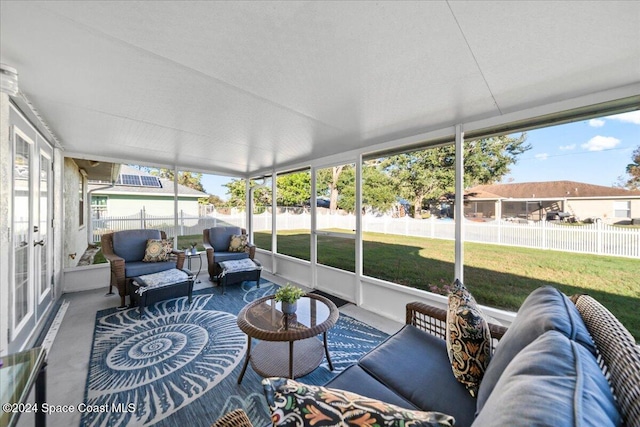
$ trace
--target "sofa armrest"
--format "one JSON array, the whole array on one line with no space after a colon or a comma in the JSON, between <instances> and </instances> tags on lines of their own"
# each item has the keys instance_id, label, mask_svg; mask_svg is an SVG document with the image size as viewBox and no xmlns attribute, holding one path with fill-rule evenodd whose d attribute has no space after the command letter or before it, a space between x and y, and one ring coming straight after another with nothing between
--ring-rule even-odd
<instances>
[{"instance_id":1,"label":"sofa armrest","mask_svg":"<svg viewBox=\"0 0 640 427\"><path fill-rule=\"evenodd\" d=\"M174 250L170 251L172 255L176 256L176 268L181 269L183 268L186 257L186 255L184 251Z\"/></svg>"},{"instance_id":2,"label":"sofa armrest","mask_svg":"<svg viewBox=\"0 0 640 427\"><path fill-rule=\"evenodd\" d=\"M446 317L447 311L421 302L411 302L406 305L406 323L414 326L439 338L446 339ZM494 343L500 340L508 328L500 325L489 323L489 327Z\"/></svg>"},{"instance_id":3,"label":"sofa armrest","mask_svg":"<svg viewBox=\"0 0 640 427\"><path fill-rule=\"evenodd\" d=\"M255 244L252 243L248 243L246 249L245 247L245 252L248 253L250 259L254 259L255 255L256 248Z\"/></svg>"},{"instance_id":4,"label":"sofa armrest","mask_svg":"<svg viewBox=\"0 0 640 427\"><path fill-rule=\"evenodd\" d=\"M640 420L640 349L633 336L624 326L605 306L589 295L575 295L570 298L576 306L596 346L598 354L598 361L610 384L618 402L623 419L631 426L638 426L633 421Z\"/></svg>"}]
</instances>

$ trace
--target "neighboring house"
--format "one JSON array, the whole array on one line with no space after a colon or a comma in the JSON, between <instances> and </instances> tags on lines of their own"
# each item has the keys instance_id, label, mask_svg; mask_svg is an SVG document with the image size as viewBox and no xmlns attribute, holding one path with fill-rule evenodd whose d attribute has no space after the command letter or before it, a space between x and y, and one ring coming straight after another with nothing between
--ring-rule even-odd
<instances>
[{"instance_id":1,"label":"neighboring house","mask_svg":"<svg viewBox=\"0 0 640 427\"><path fill-rule=\"evenodd\" d=\"M93 218L138 215L143 209L146 215L161 216L174 216L174 185L173 181L157 177L127 165L122 165L117 181L113 185L97 182L90 182L88 188L91 199L91 210ZM206 193L178 184L178 211L191 216L199 216L198 198L209 197Z\"/></svg>"},{"instance_id":2,"label":"neighboring house","mask_svg":"<svg viewBox=\"0 0 640 427\"><path fill-rule=\"evenodd\" d=\"M571 181L552 181L548 182L537 182L482 185L465 190L465 217L470 218L517 218L529 220L544 220L549 212L566 212L578 219L598 219L608 223L629 224L632 218L640 218L640 191L633 191L620 188L603 186Z\"/></svg>"}]
</instances>

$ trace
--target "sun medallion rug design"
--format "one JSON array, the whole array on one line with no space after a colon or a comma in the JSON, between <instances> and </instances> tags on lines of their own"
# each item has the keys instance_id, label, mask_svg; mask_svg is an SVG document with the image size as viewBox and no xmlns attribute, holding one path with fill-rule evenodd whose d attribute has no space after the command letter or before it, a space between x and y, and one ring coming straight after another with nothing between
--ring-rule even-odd
<instances>
[{"instance_id":1,"label":"sun medallion rug design","mask_svg":"<svg viewBox=\"0 0 640 427\"><path fill-rule=\"evenodd\" d=\"M220 295L218 288L195 292L190 305L186 297L165 301L150 306L141 319L137 309L118 310L110 309L97 312L93 343L85 392L85 404L94 410L82 414L81 426L161 426L168 425L210 426L220 415L239 407L245 409L256 426L269 425L269 415L260 384L261 378L249 367L240 386L236 383L247 348L247 336L237 327L236 315L245 304L265 295L273 294L278 286L264 281L258 289L253 282L245 282L241 286L229 287L225 295ZM385 338L385 334L348 316L341 315L335 327L329 331L329 346L335 370L329 371L326 361L317 369L298 381L319 385L323 384Z\"/></svg>"}]
</instances>

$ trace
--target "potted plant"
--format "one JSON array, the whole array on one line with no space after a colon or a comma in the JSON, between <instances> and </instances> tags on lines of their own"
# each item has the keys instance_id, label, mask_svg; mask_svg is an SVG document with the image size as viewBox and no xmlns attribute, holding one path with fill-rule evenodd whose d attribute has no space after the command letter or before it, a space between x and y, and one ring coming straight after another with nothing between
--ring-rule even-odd
<instances>
[{"instance_id":1,"label":"potted plant","mask_svg":"<svg viewBox=\"0 0 640 427\"><path fill-rule=\"evenodd\" d=\"M197 242L192 242L191 245L190 250L193 255L197 254Z\"/></svg>"},{"instance_id":2,"label":"potted plant","mask_svg":"<svg viewBox=\"0 0 640 427\"><path fill-rule=\"evenodd\" d=\"M275 296L275 301L282 303L282 312L285 314L292 314L296 312L297 306L297 300L307 293L300 288L287 283L287 284L276 291Z\"/></svg>"}]
</instances>

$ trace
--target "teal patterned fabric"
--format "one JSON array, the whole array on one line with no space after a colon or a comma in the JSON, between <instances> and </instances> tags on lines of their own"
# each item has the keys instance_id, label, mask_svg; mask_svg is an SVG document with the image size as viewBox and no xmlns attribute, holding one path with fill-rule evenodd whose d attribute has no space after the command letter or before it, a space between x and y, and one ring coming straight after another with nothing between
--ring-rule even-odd
<instances>
[{"instance_id":1,"label":"teal patterned fabric","mask_svg":"<svg viewBox=\"0 0 640 427\"><path fill-rule=\"evenodd\" d=\"M464 385L473 397L477 397L478 388L491 357L491 337L488 323L473 297L460 281L456 280L448 299L448 306L446 326L446 345L453 372L457 380Z\"/></svg>"},{"instance_id":2,"label":"teal patterned fabric","mask_svg":"<svg viewBox=\"0 0 640 427\"><path fill-rule=\"evenodd\" d=\"M428 412L406 409L377 400L346 391L304 384L293 380L281 378L271 378L263 380L264 392L271 411L273 426L278 427L290 427L311 426L315 427L342 426L380 427L384 426L397 427L453 426L455 421L453 417L437 412Z\"/></svg>"}]
</instances>

